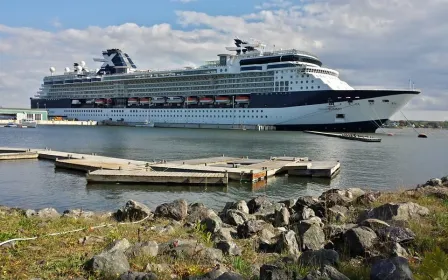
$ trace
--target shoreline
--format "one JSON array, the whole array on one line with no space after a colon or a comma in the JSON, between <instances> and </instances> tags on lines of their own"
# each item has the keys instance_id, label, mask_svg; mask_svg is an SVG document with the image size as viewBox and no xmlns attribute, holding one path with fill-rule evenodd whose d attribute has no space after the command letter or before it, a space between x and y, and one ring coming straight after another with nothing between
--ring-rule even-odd
<instances>
[{"instance_id":1,"label":"shoreline","mask_svg":"<svg viewBox=\"0 0 448 280\"><path fill-rule=\"evenodd\" d=\"M27 210L0 206L0 222L4 225L0 234L0 272L4 279L60 279L208 279L383 279L388 275L394 279L424 279L425 275L438 276L441 268L429 268L427 263L435 259L448 257L448 177L432 179L414 189L389 192L373 192L355 188L326 190L318 197L305 196L279 202L271 201L267 196L259 196L247 201L228 202L224 208L216 212L201 203L188 204L184 199L158 205L154 210L141 203L131 200L115 212L94 212L83 210L68 210L61 215L55 209ZM6 242L17 237L34 239Z\"/></svg>"}]
</instances>

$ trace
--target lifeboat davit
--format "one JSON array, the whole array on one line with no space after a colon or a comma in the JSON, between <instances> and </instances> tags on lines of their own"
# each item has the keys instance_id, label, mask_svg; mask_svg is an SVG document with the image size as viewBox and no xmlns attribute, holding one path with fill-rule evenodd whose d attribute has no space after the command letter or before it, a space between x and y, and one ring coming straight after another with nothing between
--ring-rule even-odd
<instances>
[{"instance_id":1,"label":"lifeboat davit","mask_svg":"<svg viewBox=\"0 0 448 280\"><path fill-rule=\"evenodd\" d=\"M95 104L100 105L104 105L105 104L105 100L101 98L100 99L96 99L95 102Z\"/></svg>"},{"instance_id":2,"label":"lifeboat davit","mask_svg":"<svg viewBox=\"0 0 448 280\"><path fill-rule=\"evenodd\" d=\"M240 103L249 103L249 97L247 96L238 96L235 98L235 102Z\"/></svg>"},{"instance_id":3,"label":"lifeboat davit","mask_svg":"<svg viewBox=\"0 0 448 280\"><path fill-rule=\"evenodd\" d=\"M148 98L140 98L140 99L139 103L143 105L146 105L150 103L150 99Z\"/></svg>"},{"instance_id":4,"label":"lifeboat davit","mask_svg":"<svg viewBox=\"0 0 448 280\"><path fill-rule=\"evenodd\" d=\"M199 101L200 103L205 104L212 104L214 102L213 98L207 97L201 97Z\"/></svg>"},{"instance_id":5,"label":"lifeboat davit","mask_svg":"<svg viewBox=\"0 0 448 280\"><path fill-rule=\"evenodd\" d=\"M138 103L137 98L129 98L128 101L129 106L130 105L134 105Z\"/></svg>"},{"instance_id":6,"label":"lifeboat davit","mask_svg":"<svg viewBox=\"0 0 448 280\"><path fill-rule=\"evenodd\" d=\"M230 103L230 101L229 97L223 96L218 96L215 98L215 102L218 104L226 104Z\"/></svg>"},{"instance_id":7,"label":"lifeboat davit","mask_svg":"<svg viewBox=\"0 0 448 280\"><path fill-rule=\"evenodd\" d=\"M195 97L187 97L186 102L188 104L196 104L198 103L198 99Z\"/></svg>"},{"instance_id":8,"label":"lifeboat davit","mask_svg":"<svg viewBox=\"0 0 448 280\"><path fill-rule=\"evenodd\" d=\"M184 100L180 97L168 97L167 102L168 103L182 103L183 101Z\"/></svg>"}]
</instances>

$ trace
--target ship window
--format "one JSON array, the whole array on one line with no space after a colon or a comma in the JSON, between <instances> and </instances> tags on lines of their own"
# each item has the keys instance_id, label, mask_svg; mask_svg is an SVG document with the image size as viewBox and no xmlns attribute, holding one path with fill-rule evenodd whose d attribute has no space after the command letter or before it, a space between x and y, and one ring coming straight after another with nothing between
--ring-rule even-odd
<instances>
[{"instance_id":1,"label":"ship window","mask_svg":"<svg viewBox=\"0 0 448 280\"><path fill-rule=\"evenodd\" d=\"M382 102L388 103L390 101L386 99L381 101L384 101Z\"/></svg>"},{"instance_id":2,"label":"ship window","mask_svg":"<svg viewBox=\"0 0 448 280\"><path fill-rule=\"evenodd\" d=\"M345 118L345 114L337 114L336 117L337 119L341 119Z\"/></svg>"}]
</instances>

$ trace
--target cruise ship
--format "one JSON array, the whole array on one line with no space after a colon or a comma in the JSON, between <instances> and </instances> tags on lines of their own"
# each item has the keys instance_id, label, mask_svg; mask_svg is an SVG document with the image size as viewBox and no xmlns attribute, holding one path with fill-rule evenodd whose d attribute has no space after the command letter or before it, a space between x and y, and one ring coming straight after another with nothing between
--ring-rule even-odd
<instances>
[{"instance_id":1,"label":"cruise ship","mask_svg":"<svg viewBox=\"0 0 448 280\"><path fill-rule=\"evenodd\" d=\"M88 69L85 62L74 63L73 68L66 67L63 74L56 74L54 67L50 67L50 75L45 77L37 94L30 99L32 108L47 109L50 117L69 119L135 123L152 122L155 126L166 127L208 127L231 128L249 126L271 126L278 130L307 130L361 132L373 132L411 100L419 91L412 89L355 89L339 78L338 71L325 67L317 56L308 52L295 49L266 51L266 45L256 41L246 41L236 38L232 47L227 47L225 54L218 54L218 60L206 62L203 66L168 70L140 70L128 54L119 49L109 49L102 52L102 58L95 58L94 62L102 62L101 68Z\"/></svg>"}]
</instances>

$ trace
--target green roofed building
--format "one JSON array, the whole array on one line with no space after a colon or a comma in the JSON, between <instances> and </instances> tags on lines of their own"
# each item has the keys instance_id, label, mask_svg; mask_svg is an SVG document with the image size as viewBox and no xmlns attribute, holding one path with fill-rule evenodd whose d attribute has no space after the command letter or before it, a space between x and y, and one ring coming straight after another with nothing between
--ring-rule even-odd
<instances>
[{"instance_id":1,"label":"green roofed building","mask_svg":"<svg viewBox=\"0 0 448 280\"><path fill-rule=\"evenodd\" d=\"M0 106L0 120L17 120L30 119L38 121L42 120L47 122L48 118L48 111L46 110L33 109L13 108L1 108Z\"/></svg>"}]
</instances>

